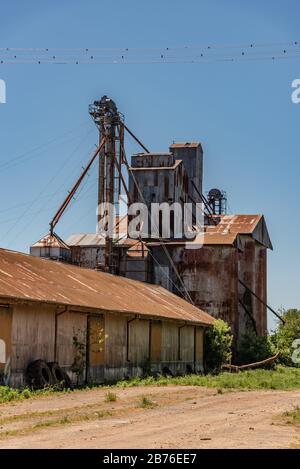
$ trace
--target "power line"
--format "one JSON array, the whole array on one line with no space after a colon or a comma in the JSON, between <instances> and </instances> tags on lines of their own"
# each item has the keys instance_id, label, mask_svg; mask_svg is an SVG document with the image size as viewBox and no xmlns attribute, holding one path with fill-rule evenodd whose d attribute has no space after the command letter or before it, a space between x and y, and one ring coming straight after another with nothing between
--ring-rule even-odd
<instances>
[{"instance_id":1,"label":"power line","mask_svg":"<svg viewBox=\"0 0 300 469\"><path fill-rule=\"evenodd\" d=\"M149 60L123 60L118 59L112 60L65 60L55 61L40 59L35 59L26 61L22 60L17 60L11 61L1 60L0 64L5 65L24 65L26 64L31 65L35 64L40 65L46 64L59 65L131 65L164 64L202 64L218 62L237 62L260 61L269 61L293 59L300 59L300 53L296 54L276 55L276 54L265 56L250 56L215 58L210 58L178 59L167 59L165 58Z\"/></svg>"},{"instance_id":2,"label":"power line","mask_svg":"<svg viewBox=\"0 0 300 469\"><path fill-rule=\"evenodd\" d=\"M38 194L31 205L17 218L15 222L6 232L1 238L0 241L2 242L7 236L30 211L36 202L40 200L40 198L45 191L60 173L68 161L72 158L74 154L80 147L82 143L82 139L72 152L68 156L64 161L57 171L50 179ZM8 246L10 246L15 239L27 228L34 218L32 218L29 223L27 223L25 227L17 233L13 239L10 242ZM45 208L43 206L38 213L39 213ZM92 131L89 130L88 134Z\"/></svg>"},{"instance_id":3,"label":"power line","mask_svg":"<svg viewBox=\"0 0 300 469\"><path fill-rule=\"evenodd\" d=\"M205 49L209 50L214 49L250 48L251 49L269 47L288 47L300 45L300 40L289 40L291 41L279 42L274 42L258 43L254 42L242 43L233 43L222 44L218 43L216 44L212 43L188 45L155 47L155 48L148 47L144 48L127 47L117 48L110 48L80 47L76 48L40 47L33 47L29 48L23 47L19 48L15 47L0 47L0 52L46 52L44 53L53 52L78 52L82 53L97 52L121 52L142 51L146 52L161 51L173 51L180 50L201 49Z\"/></svg>"},{"instance_id":4,"label":"power line","mask_svg":"<svg viewBox=\"0 0 300 469\"><path fill-rule=\"evenodd\" d=\"M27 160L39 156L39 153L33 157L32 154L50 145L59 141L59 140L67 135L72 134L84 125L86 125L85 121L79 125L67 131L62 134L47 141L17 156L4 161L0 165L0 170L2 171L16 165L21 161L22 163ZM62 142L59 142L59 144L68 142L71 139L67 139Z\"/></svg>"},{"instance_id":5,"label":"power line","mask_svg":"<svg viewBox=\"0 0 300 469\"><path fill-rule=\"evenodd\" d=\"M300 42L297 40L278 43L258 43L234 44L212 44L170 47L152 48L8 48L0 48L0 64L62 64L66 65L71 64L139 64L172 63L203 63L215 61L270 60L292 58L299 58L300 50Z\"/></svg>"}]
</instances>

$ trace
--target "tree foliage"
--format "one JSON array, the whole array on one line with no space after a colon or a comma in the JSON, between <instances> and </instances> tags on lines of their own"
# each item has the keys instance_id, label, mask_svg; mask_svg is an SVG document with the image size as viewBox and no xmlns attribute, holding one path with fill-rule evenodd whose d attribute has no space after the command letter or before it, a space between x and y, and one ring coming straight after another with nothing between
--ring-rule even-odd
<instances>
[{"instance_id":1,"label":"tree foliage","mask_svg":"<svg viewBox=\"0 0 300 469\"><path fill-rule=\"evenodd\" d=\"M281 321L278 325L276 332L271 335L271 341L275 350L280 352L280 359L281 363L290 366L300 366L299 357L297 353L297 348L300 348L299 344L295 343L295 341L300 339L300 310L294 309L290 309L283 312L282 317L285 322L284 325Z\"/></svg>"},{"instance_id":2,"label":"tree foliage","mask_svg":"<svg viewBox=\"0 0 300 469\"><path fill-rule=\"evenodd\" d=\"M273 352L270 340L268 335L261 336L257 336L254 331L250 330L243 334L238 342L237 349L237 361L239 365L247 364L252 363L266 359L272 356Z\"/></svg>"},{"instance_id":3,"label":"tree foliage","mask_svg":"<svg viewBox=\"0 0 300 469\"><path fill-rule=\"evenodd\" d=\"M213 371L215 372L220 370L222 365L230 362L232 353L231 352L231 347L233 338L230 327L227 323L220 319L216 319L211 327L207 328L205 338L205 367L206 371Z\"/></svg>"}]
</instances>

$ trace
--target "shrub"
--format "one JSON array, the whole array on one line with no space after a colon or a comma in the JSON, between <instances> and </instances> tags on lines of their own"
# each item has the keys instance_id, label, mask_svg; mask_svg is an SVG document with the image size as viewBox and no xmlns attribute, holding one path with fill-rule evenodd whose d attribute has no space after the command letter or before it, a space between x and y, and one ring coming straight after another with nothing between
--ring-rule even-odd
<instances>
[{"instance_id":1,"label":"shrub","mask_svg":"<svg viewBox=\"0 0 300 469\"><path fill-rule=\"evenodd\" d=\"M280 362L288 366L299 366L300 363L293 362L292 357L295 348L293 348L293 343L296 339L300 339L300 310L295 309L291 309L283 312L282 317L286 323L279 322L277 330L271 337L271 341L275 350L277 350L280 354Z\"/></svg>"},{"instance_id":2,"label":"shrub","mask_svg":"<svg viewBox=\"0 0 300 469\"><path fill-rule=\"evenodd\" d=\"M220 319L216 319L211 327L207 328L205 338L205 367L206 371L212 371L216 372L220 370L222 365L230 362L232 353L231 352L231 348L233 337L231 333L230 327L227 323Z\"/></svg>"},{"instance_id":3,"label":"shrub","mask_svg":"<svg viewBox=\"0 0 300 469\"><path fill-rule=\"evenodd\" d=\"M157 406L157 404L147 397L146 396L142 396L139 401L138 406L138 407L145 408L152 408Z\"/></svg>"},{"instance_id":4,"label":"shrub","mask_svg":"<svg viewBox=\"0 0 300 469\"><path fill-rule=\"evenodd\" d=\"M106 393L105 397L105 401L108 402L115 402L117 399L117 395L114 393L109 391L109 392Z\"/></svg>"},{"instance_id":5,"label":"shrub","mask_svg":"<svg viewBox=\"0 0 300 469\"><path fill-rule=\"evenodd\" d=\"M246 364L255 362L263 360L271 357L273 353L270 340L268 335L262 336L257 336L254 331L248 331L242 335L238 343L237 348L237 360L238 364Z\"/></svg>"}]
</instances>

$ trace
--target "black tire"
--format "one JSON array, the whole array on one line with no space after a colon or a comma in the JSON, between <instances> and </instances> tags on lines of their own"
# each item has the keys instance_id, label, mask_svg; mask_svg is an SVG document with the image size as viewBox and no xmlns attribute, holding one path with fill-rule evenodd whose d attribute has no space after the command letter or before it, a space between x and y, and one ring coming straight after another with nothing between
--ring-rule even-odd
<instances>
[{"instance_id":1,"label":"black tire","mask_svg":"<svg viewBox=\"0 0 300 469\"><path fill-rule=\"evenodd\" d=\"M165 377L172 377L174 376L170 369L168 368L170 367L164 366L162 369L162 375Z\"/></svg>"},{"instance_id":2,"label":"black tire","mask_svg":"<svg viewBox=\"0 0 300 469\"><path fill-rule=\"evenodd\" d=\"M51 386L53 384L53 380L51 372L45 361L40 359L32 362L28 365L26 374L27 375L28 382L31 387L35 389L40 389Z\"/></svg>"},{"instance_id":3,"label":"black tire","mask_svg":"<svg viewBox=\"0 0 300 469\"><path fill-rule=\"evenodd\" d=\"M53 384L61 386L63 388L68 388L72 389L73 388L71 380L67 373L61 368L57 362L50 362L47 364L51 372L52 376Z\"/></svg>"}]
</instances>

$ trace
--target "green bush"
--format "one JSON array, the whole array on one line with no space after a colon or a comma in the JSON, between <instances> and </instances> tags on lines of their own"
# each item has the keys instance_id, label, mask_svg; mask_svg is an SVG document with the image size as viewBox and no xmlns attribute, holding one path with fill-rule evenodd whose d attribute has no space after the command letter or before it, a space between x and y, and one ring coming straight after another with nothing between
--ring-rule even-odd
<instances>
[{"instance_id":1,"label":"green bush","mask_svg":"<svg viewBox=\"0 0 300 469\"><path fill-rule=\"evenodd\" d=\"M262 336L257 336L254 331L248 331L243 334L238 342L237 349L237 363L241 365L255 362L263 360L268 358L272 356L273 352L270 340L268 335Z\"/></svg>"},{"instance_id":2,"label":"green bush","mask_svg":"<svg viewBox=\"0 0 300 469\"><path fill-rule=\"evenodd\" d=\"M105 402L115 402L117 399L117 395L114 393L110 391L108 391L105 396Z\"/></svg>"},{"instance_id":3,"label":"green bush","mask_svg":"<svg viewBox=\"0 0 300 469\"><path fill-rule=\"evenodd\" d=\"M230 362L232 353L231 352L231 347L233 338L230 327L227 323L220 319L216 319L211 327L207 328L205 338L205 371L211 371L216 372L220 370L222 365Z\"/></svg>"},{"instance_id":4,"label":"green bush","mask_svg":"<svg viewBox=\"0 0 300 469\"><path fill-rule=\"evenodd\" d=\"M293 348L293 343L296 339L300 339L300 310L295 309L291 309L283 312L282 317L286 323L279 322L277 330L271 337L271 341L273 345L274 349L280 353L280 357L279 359L282 364L289 366L299 366L299 362L297 363L293 362L292 357L295 348ZM299 348L299 345L296 347Z\"/></svg>"}]
</instances>

